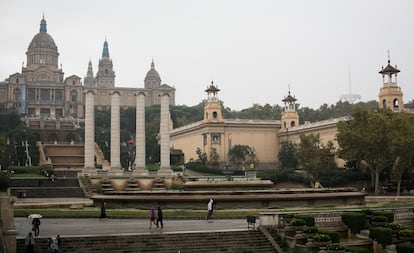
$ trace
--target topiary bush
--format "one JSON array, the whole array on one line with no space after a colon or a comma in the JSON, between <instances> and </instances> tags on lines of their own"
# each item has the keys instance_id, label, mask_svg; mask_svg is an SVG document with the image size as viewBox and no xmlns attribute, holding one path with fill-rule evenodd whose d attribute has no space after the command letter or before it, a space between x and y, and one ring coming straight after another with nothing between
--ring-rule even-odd
<instances>
[{"instance_id":1,"label":"topiary bush","mask_svg":"<svg viewBox=\"0 0 414 253\"><path fill-rule=\"evenodd\" d=\"M326 230L318 232L321 234L325 234L329 236L331 240L332 243L339 243L340 241L340 236L338 232L334 231L331 231Z\"/></svg>"},{"instance_id":2,"label":"topiary bush","mask_svg":"<svg viewBox=\"0 0 414 253\"><path fill-rule=\"evenodd\" d=\"M331 243L327 245L327 250L345 250L345 247L342 245L338 243Z\"/></svg>"},{"instance_id":3,"label":"topiary bush","mask_svg":"<svg viewBox=\"0 0 414 253\"><path fill-rule=\"evenodd\" d=\"M331 241L331 238L326 234L318 234L314 236L313 237L314 241L319 242L327 242Z\"/></svg>"},{"instance_id":4,"label":"topiary bush","mask_svg":"<svg viewBox=\"0 0 414 253\"><path fill-rule=\"evenodd\" d=\"M371 253L371 251L366 248L354 246L347 246L346 248L345 246L346 252L346 253L350 252L351 253Z\"/></svg>"},{"instance_id":5,"label":"topiary bush","mask_svg":"<svg viewBox=\"0 0 414 253\"><path fill-rule=\"evenodd\" d=\"M293 218L296 218L304 220L306 222L306 226L315 226L315 220L313 216L309 215L304 215L298 214L293 216L295 217Z\"/></svg>"},{"instance_id":6,"label":"topiary bush","mask_svg":"<svg viewBox=\"0 0 414 253\"><path fill-rule=\"evenodd\" d=\"M410 253L414 252L414 243L408 242L404 242L406 243L397 244L396 247L398 253Z\"/></svg>"},{"instance_id":7,"label":"topiary bush","mask_svg":"<svg viewBox=\"0 0 414 253\"><path fill-rule=\"evenodd\" d=\"M375 240L384 247L387 245L390 245L392 242L392 231L390 228L382 227L373 227L371 228L370 229L370 235L369 235L371 239Z\"/></svg>"},{"instance_id":8,"label":"topiary bush","mask_svg":"<svg viewBox=\"0 0 414 253\"><path fill-rule=\"evenodd\" d=\"M303 233L311 234L318 233L319 231L317 227L313 226L305 226L303 229Z\"/></svg>"},{"instance_id":9,"label":"topiary bush","mask_svg":"<svg viewBox=\"0 0 414 253\"><path fill-rule=\"evenodd\" d=\"M385 216L387 220L387 222L393 222L394 220L394 213L391 211L373 211L374 215L373 220L376 217L381 216Z\"/></svg>"},{"instance_id":10,"label":"topiary bush","mask_svg":"<svg viewBox=\"0 0 414 253\"><path fill-rule=\"evenodd\" d=\"M399 223L395 222L388 222L390 223L386 223L385 226L386 227L393 229L391 230L397 231L401 229L401 225Z\"/></svg>"},{"instance_id":11,"label":"topiary bush","mask_svg":"<svg viewBox=\"0 0 414 253\"><path fill-rule=\"evenodd\" d=\"M292 226L304 226L306 225L306 221L302 219L297 218L293 218L290 223Z\"/></svg>"},{"instance_id":12,"label":"topiary bush","mask_svg":"<svg viewBox=\"0 0 414 253\"><path fill-rule=\"evenodd\" d=\"M353 234L358 233L360 230L365 228L366 222L366 215L363 213L352 212L350 213L344 213L342 216L342 220L345 225L350 229Z\"/></svg>"}]
</instances>

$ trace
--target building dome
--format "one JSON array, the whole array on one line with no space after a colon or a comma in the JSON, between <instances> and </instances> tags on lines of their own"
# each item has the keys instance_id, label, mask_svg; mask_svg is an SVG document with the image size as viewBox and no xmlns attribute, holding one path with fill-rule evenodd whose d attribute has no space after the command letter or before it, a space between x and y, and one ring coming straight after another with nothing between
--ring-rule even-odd
<instances>
[{"instance_id":1,"label":"building dome","mask_svg":"<svg viewBox=\"0 0 414 253\"><path fill-rule=\"evenodd\" d=\"M39 33L34 36L29 46L28 50L47 49L51 49L57 51L57 47L52 37L47 33L46 24L46 20L43 18L41 21Z\"/></svg>"},{"instance_id":2,"label":"building dome","mask_svg":"<svg viewBox=\"0 0 414 253\"><path fill-rule=\"evenodd\" d=\"M159 73L155 70L155 65L153 61L152 61L151 65L151 69L147 72L147 74L145 78L145 80L150 79L155 80L153 79L158 80L158 79L161 80Z\"/></svg>"},{"instance_id":3,"label":"building dome","mask_svg":"<svg viewBox=\"0 0 414 253\"><path fill-rule=\"evenodd\" d=\"M145 88L150 89L152 89L157 88L161 86L161 79L159 74L155 69L155 65L153 60L151 64L151 69L148 71L146 76L144 80Z\"/></svg>"},{"instance_id":4,"label":"building dome","mask_svg":"<svg viewBox=\"0 0 414 253\"><path fill-rule=\"evenodd\" d=\"M53 39L47 32L46 20L43 17L40 24L40 28L39 33L35 35L29 45L28 49L26 53L27 57L27 67L32 70L37 69L39 65L46 65L50 67L52 71L58 70L58 57L59 55L57 47Z\"/></svg>"}]
</instances>

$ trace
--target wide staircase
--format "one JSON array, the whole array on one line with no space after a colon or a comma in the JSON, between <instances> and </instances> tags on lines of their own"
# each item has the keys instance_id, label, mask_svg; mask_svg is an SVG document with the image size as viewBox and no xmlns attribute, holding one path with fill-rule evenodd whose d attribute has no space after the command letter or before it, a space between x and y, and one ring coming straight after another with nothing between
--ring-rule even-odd
<instances>
[{"instance_id":1,"label":"wide staircase","mask_svg":"<svg viewBox=\"0 0 414 253\"><path fill-rule=\"evenodd\" d=\"M211 232L181 233L164 233L112 236L86 237L63 237L60 253L69 252L74 253L95 252L118 253L190 253L214 253L221 252L244 253L271 253L276 251L260 230L251 230L249 231ZM48 238L36 238L36 252L48 252ZM22 253L26 252L24 246L24 239L17 239L17 253Z\"/></svg>"},{"instance_id":2,"label":"wide staircase","mask_svg":"<svg viewBox=\"0 0 414 253\"><path fill-rule=\"evenodd\" d=\"M19 198L84 198L85 196L83 188L80 185L78 180L75 176L74 178L59 178L55 180L47 179L48 178L40 179L17 179L13 178L10 182L10 186L11 194Z\"/></svg>"},{"instance_id":3,"label":"wide staircase","mask_svg":"<svg viewBox=\"0 0 414 253\"><path fill-rule=\"evenodd\" d=\"M78 168L84 168L84 144L44 144L44 150L51 161L54 169Z\"/></svg>"}]
</instances>

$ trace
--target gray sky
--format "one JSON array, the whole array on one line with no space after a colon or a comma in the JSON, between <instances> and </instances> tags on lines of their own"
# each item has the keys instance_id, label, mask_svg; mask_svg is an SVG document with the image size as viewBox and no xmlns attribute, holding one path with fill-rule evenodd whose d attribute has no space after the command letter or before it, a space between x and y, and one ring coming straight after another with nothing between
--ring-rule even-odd
<instances>
[{"instance_id":1,"label":"gray sky","mask_svg":"<svg viewBox=\"0 0 414 253\"><path fill-rule=\"evenodd\" d=\"M163 82L176 88L176 104L195 105L207 96L204 91L213 79L221 90L219 96L225 106L237 110L247 108L255 104L280 104L289 87L302 106L316 108L324 103L335 104L341 95L349 93L349 78L352 85L352 92L362 96L362 101L377 100L382 81L379 70L387 64L387 51L390 50L391 62L401 70L397 80L404 93L404 103L414 99L414 1L358 0L299 0L255 0L150 0L137 1L75 0L66 1L46 0L0 0L0 79L4 80L11 74L21 71L22 62L26 62L26 51L34 35L38 33L43 12L47 23L47 31L54 39L60 53L59 60L66 77L74 74L83 78L86 74L88 61L92 60L95 74L105 38L109 44L109 52L114 64L117 87L144 87L143 81L153 59Z\"/></svg>"}]
</instances>

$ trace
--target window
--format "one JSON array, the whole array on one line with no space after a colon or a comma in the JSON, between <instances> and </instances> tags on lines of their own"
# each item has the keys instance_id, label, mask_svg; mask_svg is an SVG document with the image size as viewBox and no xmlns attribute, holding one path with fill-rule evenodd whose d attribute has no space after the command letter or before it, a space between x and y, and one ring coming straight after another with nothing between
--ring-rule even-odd
<instances>
[{"instance_id":1,"label":"window","mask_svg":"<svg viewBox=\"0 0 414 253\"><path fill-rule=\"evenodd\" d=\"M75 86L75 81L72 81L72 85Z\"/></svg>"},{"instance_id":2,"label":"window","mask_svg":"<svg viewBox=\"0 0 414 253\"><path fill-rule=\"evenodd\" d=\"M56 102L62 102L62 91L58 90L57 90L55 94Z\"/></svg>"},{"instance_id":3,"label":"window","mask_svg":"<svg viewBox=\"0 0 414 253\"><path fill-rule=\"evenodd\" d=\"M220 133L212 133L211 136L211 143L214 144L220 144L221 140L221 136Z\"/></svg>"},{"instance_id":4,"label":"window","mask_svg":"<svg viewBox=\"0 0 414 253\"><path fill-rule=\"evenodd\" d=\"M14 91L14 100L17 102L22 101L22 92L20 88L15 88Z\"/></svg>"},{"instance_id":5,"label":"window","mask_svg":"<svg viewBox=\"0 0 414 253\"><path fill-rule=\"evenodd\" d=\"M77 102L77 92L74 90L72 90L70 94L71 98L71 102Z\"/></svg>"},{"instance_id":6,"label":"window","mask_svg":"<svg viewBox=\"0 0 414 253\"><path fill-rule=\"evenodd\" d=\"M35 89L31 88L29 88L28 91L28 101L33 102L35 101Z\"/></svg>"},{"instance_id":7,"label":"window","mask_svg":"<svg viewBox=\"0 0 414 253\"><path fill-rule=\"evenodd\" d=\"M40 100L43 102L47 102L49 101L50 93L49 95L49 90L47 89L41 89L41 96Z\"/></svg>"}]
</instances>

